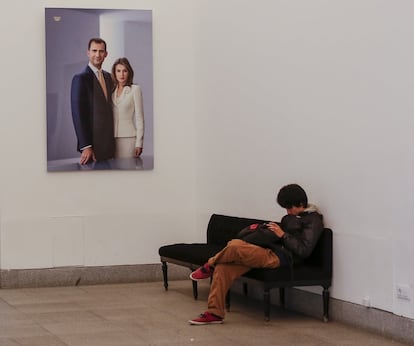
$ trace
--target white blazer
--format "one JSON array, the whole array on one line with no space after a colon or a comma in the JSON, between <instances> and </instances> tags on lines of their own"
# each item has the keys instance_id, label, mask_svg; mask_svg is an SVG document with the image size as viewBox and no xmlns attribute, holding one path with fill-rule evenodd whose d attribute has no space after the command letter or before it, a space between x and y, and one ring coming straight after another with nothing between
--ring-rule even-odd
<instances>
[{"instance_id":1,"label":"white blazer","mask_svg":"<svg viewBox=\"0 0 414 346\"><path fill-rule=\"evenodd\" d=\"M112 99L114 108L113 112L114 118L114 137L136 137L136 147L143 148L144 125L143 102L141 89L139 85L133 85L129 86L125 86L122 91L121 95L117 97L118 88L116 88L112 95Z\"/></svg>"}]
</instances>

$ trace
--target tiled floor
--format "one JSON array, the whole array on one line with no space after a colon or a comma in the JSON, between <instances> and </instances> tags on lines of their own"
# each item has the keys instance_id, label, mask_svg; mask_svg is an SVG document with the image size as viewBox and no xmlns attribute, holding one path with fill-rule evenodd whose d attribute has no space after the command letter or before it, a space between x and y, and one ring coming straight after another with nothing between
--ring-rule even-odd
<instances>
[{"instance_id":1,"label":"tiled floor","mask_svg":"<svg viewBox=\"0 0 414 346\"><path fill-rule=\"evenodd\" d=\"M267 345L399 345L403 344L365 331L353 328L334 322L324 323L318 320L276 308L272 312L270 323L264 321L261 303L242 297L232 296L232 311L228 313L224 325L192 326L187 323L188 319L194 317L205 310L209 282L199 284L199 298L196 302L192 297L192 290L190 281L171 281L169 291L165 291L161 282L111 285L45 288L9 289L0 289L0 346L25 345L39 345L43 346L60 345L97 345L101 346L140 345L248 345L256 346Z\"/></svg>"}]
</instances>

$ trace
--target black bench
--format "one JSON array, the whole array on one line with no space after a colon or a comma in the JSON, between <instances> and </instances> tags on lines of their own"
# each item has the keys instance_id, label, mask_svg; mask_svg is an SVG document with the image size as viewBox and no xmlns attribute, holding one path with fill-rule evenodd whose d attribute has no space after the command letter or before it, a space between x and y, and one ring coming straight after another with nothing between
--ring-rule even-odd
<instances>
[{"instance_id":1,"label":"black bench","mask_svg":"<svg viewBox=\"0 0 414 346\"><path fill-rule=\"evenodd\" d=\"M323 314L324 322L328 321L329 299L329 290L332 279L332 231L326 227L311 256L301 263L293 266L272 269L264 268L254 268L238 279L243 281L244 291L247 295L247 282L253 282L261 284L264 292L264 311L266 320L270 320L270 289L279 288L280 303L283 307L285 303L285 287L322 286L323 290L322 296L323 300ZM236 237L239 231L250 224L268 222L268 220L253 219L213 214L209 221L207 231L207 243L181 243L163 246L159 248L159 253L162 264L164 287L168 291L168 271L167 262L187 267L192 271L205 263L209 258L225 247L228 241ZM198 298L197 282L192 280L194 299ZM230 308L230 297L229 292L226 298L226 308Z\"/></svg>"}]
</instances>

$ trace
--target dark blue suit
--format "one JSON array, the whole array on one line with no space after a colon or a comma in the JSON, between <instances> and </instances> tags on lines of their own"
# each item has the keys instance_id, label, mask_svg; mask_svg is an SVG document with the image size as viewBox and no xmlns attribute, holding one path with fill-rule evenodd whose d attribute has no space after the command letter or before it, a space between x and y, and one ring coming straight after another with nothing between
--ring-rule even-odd
<instances>
[{"instance_id":1,"label":"dark blue suit","mask_svg":"<svg viewBox=\"0 0 414 346\"><path fill-rule=\"evenodd\" d=\"M114 139L114 127L111 92L112 94L113 84L110 74L104 71L104 76L107 89L108 100L107 101L102 89L93 71L87 66L84 71L74 76L72 80L71 91L71 105L73 122L78 141L77 146L78 151L86 146L91 145L97 161L107 160L114 157L115 140Z\"/></svg>"}]
</instances>

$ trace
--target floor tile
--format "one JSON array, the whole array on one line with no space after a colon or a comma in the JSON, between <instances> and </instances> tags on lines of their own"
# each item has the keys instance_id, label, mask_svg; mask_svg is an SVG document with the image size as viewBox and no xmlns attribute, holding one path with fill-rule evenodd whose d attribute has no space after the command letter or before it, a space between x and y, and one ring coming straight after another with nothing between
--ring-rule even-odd
<instances>
[{"instance_id":1,"label":"floor tile","mask_svg":"<svg viewBox=\"0 0 414 346\"><path fill-rule=\"evenodd\" d=\"M312 345L325 346L342 345L371 346L404 345L404 344L370 332L335 322L324 323L320 320L312 318L277 307L271 308L271 321L265 322L262 303L240 295L232 295L231 311L227 313L223 325L195 326L189 325L188 320L205 311L209 288L208 279L199 283L199 296L197 301L193 298L191 280L171 281L167 292L164 288L162 282L48 288L8 289L0 290L0 346L32 345L53 346L69 345L80 346L166 345L170 346L195 345L239 345L243 346L272 345Z\"/></svg>"}]
</instances>

